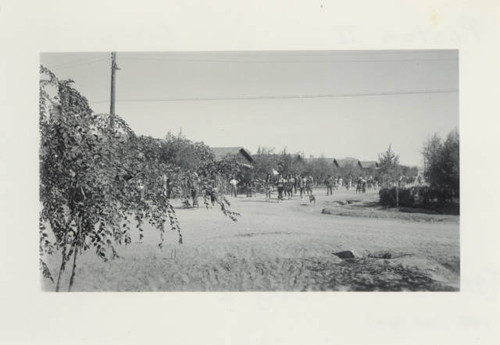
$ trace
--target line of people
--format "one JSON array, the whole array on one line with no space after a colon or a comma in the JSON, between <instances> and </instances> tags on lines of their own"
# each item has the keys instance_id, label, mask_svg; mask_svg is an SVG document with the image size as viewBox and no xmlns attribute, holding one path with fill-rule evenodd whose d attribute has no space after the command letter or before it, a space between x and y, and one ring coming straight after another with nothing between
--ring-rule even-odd
<instances>
[{"instance_id":1,"label":"line of people","mask_svg":"<svg viewBox=\"0 0 500 345\"><path fill-rule=\"evenodd\" d=\"M344 180L341 176L336 177L328 175L324 182L327 189L327 196L332 195L334 190L339 190L340 187L345 187L348 192L355 185L357 193L364 193L368 190L377 189L379 184L377 180L371 176L364 178L366 177L361 176L356 179L354 179L350 176Z\"/></svg>"},{"instance_id":2,"label":"line of people","mask_svg":"<svg viewBox=\"0 0 500 345\"><path fill-rule=\"evenodd\" d=\"M271 199L272 192L276 189L278 193L278 201L286 199L292 199L293 195L300 194L301 199L306 195L310 195L314 192L312 191L314 180L312 176L292 175L283 176L281 174L276 177L269 174L266 179L265 185L266 197L266 201Z\"/></svg>"}]
</instances>

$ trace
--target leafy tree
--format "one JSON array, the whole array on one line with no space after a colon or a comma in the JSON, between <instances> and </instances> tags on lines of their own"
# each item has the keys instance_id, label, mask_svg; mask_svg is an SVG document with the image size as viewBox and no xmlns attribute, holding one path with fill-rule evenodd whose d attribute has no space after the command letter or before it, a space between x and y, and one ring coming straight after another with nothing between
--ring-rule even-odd
<instances>
[{"instance_id":1,"label":"leafy tree","mask_svg":"<svg viewBox=\"0 0 500 345\"><path fill-rule=\"evenodd\" d=\"M303 174L305 173L308 168L308 167L303 157L305 156L301 153L297 153L293 158L292 164L293 170L294 175Z\"/></svg>"},{"instance_id":2,"label":"leafy tree","mask_svg":"<svg viewBox=\"0 0 500 345\"><path fill-rule=\"evenodd\" d=\"M399 155L392 151L391 144L388 148L383 154L379 154L379 171L378 178L381 183L383 187L388 187L398 181L401 174L401 171L399 163ZM399 207L399 188L400 187L396 186L396 206Z\"/></svg>"},{"instance_id":3,"label":"leafy tree","mask_svg":"<svg viewBox=\"0 0 500 345\"><path fill-rule=\"evenodd\" d=\"M292 155L287 152L286 148L284 148L282 152L280 154L279 153L277 165L278 163L278 171L282 174L280 175L286 176L290 175L294 173L293 164L293 160Z\"/></svg>"},{"instance_id":4,"label":"leafy tree","mask_svg":"<svg viewBox=\"0 0 500 345\"><path fill-rule=\"evenodd\" d=\"M260 180L265 180L268 174L272 174L272 169L278 169L278 157L274 152L274 148L267 148L259 147L257 152L254 156L254 164L253 164L255 172L256 178Z\"/></svg>"},{"instance_id":5,"label":"leafy tree","mask_svg":"<svg viewBox=\"0 0 500 345\"><path fill-rule=\"evenodd\" d=\"M41 65L40 96L40 199L41 203L40 218L40 267L45 278L55 281L44 260L45 256L61 251L61 262L56 281L56 292L60 289L62 275L72 256L72 268L68 290L73 286L78 253L91 249L105 261L118 257L115 245L131 243L130 228L134 219L142 237L142 225L146 220L161 232L161 240L159 247L163 245L167 221L172 231L177 231L182 244L182 237L178 220L166 192L164 176L169 175L177 185L189 172L186 166L177 165L162 155L165 142L147 137L137 137L124 121L118 116L114 117L114 127L110 127L110 115L96 114L90 108L86 99L72 86L72 80L60 80L49 70ZM198 166L203 178L202 191L208 190L207 178L210 174L207 169L215 166L208 155L200 155L201 162ZM229 203L222 195L216 198L222 212L233 220L238 214L229 210Z\"/></svg>"},{"instance_id":6,"label":"leafy tree","mask_svg":"<svg viewBox=\"0 0 500 345\"><path fill-rule=\"evenodd\" d=\"M352 177L355 181L358 177L362 175L362 173L361 169L358 164L356 164L353 162L339 168L334 169L334 174L343 176L346 178Z\"/></svg>"},{"instance_id":7,"label":"leafy tree","mask_svg":"<svg viewBox=\"0 0 500 345\"><path fill-rule=\"evenodd\" d=\"M399 155L392 151L391 144L388 148L384 153L379 154L379 168L378 172L380 181L383 185L388 186L394 183L399 179L401 172L399 162Z\"/></svg>"},{"instance_id":8,"label":"leafy tree","mask_svg":"<svg viewBox=\"0 0 500 345\"><path fill-rule=\"evenodd\" d=\"M312 175L316 182L321 183L327 178L327 176L332 174L333 172L333 162L331 162L327 161L324 157L319 157L321 158L314 159L310 161L308 165Z\"/></svg>"},{"instance_id":9,"label":"leafy tree","mask_svg":"<svg viewBox=\"0 0 500 345\"><path fill-rule=\"evenodd\" d=\"M214 157L213 154L208 146L201 142L194 142L184 137L181 132L176 136L169 131L162 145L161 152L162 150L161 159L164 161L192 171L196 171L200 169L205 165L207 161L213 161Z\"/></svg>"},{"instance_id":10,"label":"leafy tree","mask_svg":"<svg viewBox=\"0 0 500 345\"><path fill-rule=\"evenodd\" d=\"M401 175L409 177L416 177L418 174L418 168L414 166L413 167L401 165L400 167Z\"/></svg>"},{"instance_id":11,"label":"leafy tree","mask_svg":"<svg viewBox=\"0 0 500 345\"><path fill-rule=\"evenodd\" d=\"M438 194L442 200L451 198L454 196L459 197L459 135L456 130L449 133L444 143L437 134L433 135L424 145L422 153L423 153L425 166L424 177L429 182L431 189L439 191Z\"/></svg>"}]
</instances>

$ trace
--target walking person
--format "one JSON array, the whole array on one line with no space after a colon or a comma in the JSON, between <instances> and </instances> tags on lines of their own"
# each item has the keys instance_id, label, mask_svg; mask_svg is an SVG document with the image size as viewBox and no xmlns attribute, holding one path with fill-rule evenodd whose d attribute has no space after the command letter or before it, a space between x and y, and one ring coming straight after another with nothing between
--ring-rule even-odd
<instances>
[{"instance_id":1,"label":"walking person","mask_svg":"<svg viewBox=\"0 0 500 345\"><path fill-rule=\"evenodd\" d=\"M356 188L356 193L361 193L362 191L362 181L363 181L362 177L359 177L357 181Z\"/></svg>"},{"instance_id":2,"label":"walking person","mask_svg":"<svg viewBox=\"0 0 500 345\"><path fill-rule=\"evenodd\" d=\"M333 195L332 188L332 184L331 186L332 180L330 175L328 175L324 182L326 187L327 193L326 195L329 196L329 195Z\"/></svg>"},{"instance_id":3,"label":"walking person","mask_svg":"<svg viewBox=\"0 0 500 345\"><path fill-rule=\"evenodd\" d=\"M312 187L313 181L312 176L308 176L306 179L305 184L306 194L308 195L312 195Z\"/></svg>"},{"instance_id":4,"label":"walking person","mask_svg":"<svg viewBox=\"0 0 500 345\"><path fill-rule=\"evenodd\" d=\"M305 180L300 174L297 178L298 182L297 183L299 190L300 194L300 198L303 199L303 197L305 189Z\"/></svg>"},{"instance_id":5,"label":"walking person","mask_svg":"<svg viewBox=\"0 0 500 345\"><path fill-rule=\"evenodd\" d=\"M293 191L293 188L291 184L290 183L290 176L287 176L285 179L285 195L289 200L291 197L291 195Z\"/></svg>"},{"instance_id":6,"label":"walking person","mask_svg":"<svg viewBox=\"0 0 500 345\"><path fill-rule=\"evenodd\" d=\"M278 194L278 202L281 200L283 200L283 194L285 183L285 179L280 175L279 175L277 184Z\"/></svg>"},{"instance_id":7,"label":"walking person","mask_svg":"<svg viewBox=\"0 0 500 345\"><path fill-rule=\"evenodd\" d=\"M271 175L269 174L268 173L264 185L266 197L266 201L271 201L272 194L273 190L273 179Z\"/></svg>"},{"instance_id":8,"label":"walking person","mask_svg":"<svg viewBox=\"0 0 500 345\"><path fill-rule=\"evenodd\" d=\"M362 193L366 193L367 185L367 181L364 177L362 180Z\"/></svg>"},{"instance_id":9,"label":"walking person","mask_svg":"<svg viewBox=\"0 0 500 345\"><path fill-rule=\"evenodd\" d=\"M294 192L294 187L295 189L295 194L296 192L296 180L294 176L292 175L290 175L288 181L288 182L290 185L290 199L293 196Z\"/></svg>"},{"instance_id":10,"label":"walking person","mask_svg":"<svg viewBox=\"0 0 500 345\"><path fill-rule=\"evenodd\" d=\"M267 182L265 186L266 201L271 201L271 200L273 189L272 183L268 182Z\"/></svg>"},{"instance_id":11,"label":"walking person","mask_svg":"<svg viewBox=\"0 0 500 345\"><path fill-rule=\"evenodd\" d=\"M288 200L289 198L289 176L286 176L284 179L284 198L285 196Z\"/></svg>"},{"instance_id":12,"label":"walking person","mask_svg":"<svg viewBox=\"0 0 500 345\"><path fill-rule=\"evenodd\" d=\"M199 190L200 180L196 172L190 176L190 188L191 196L193 200L193 208L197 208L199 207L198 200L198 196Z\"/></svg>"},{"instance_id":13,"label":"walking person","mask_svg":"<svg viewBox=\"0 0 500 345\"><path fill-rule=\"evenodd\" d=\"M293 185L293 194L297 194L297 190L299 187L299 183L300 175L295 175L294 178L295 181Z\"/></svg>"},{"instance_id":14,"label":"walking person","mask_svg":"<svg viewBox=\"0 0 500 345\"><path fill-rule=\"evenodd\" d=\"M230 181L231 189L231 196L237 197L237 186L239 182L234 176Z\"/></svg>"},{"instance_id":15,"label":"walking person","mask_svg":"<svg viewBox=\"0 0 500 345\"><path fill-rule=\"evenodd\" d=\"M207 190L207 194L210 198L210 199L212 206L215 206L215 203L217 199L216 194L217 192L216 181L215 177L212 177L210 181L209 189Z\"/></svg>"}]
</instances>

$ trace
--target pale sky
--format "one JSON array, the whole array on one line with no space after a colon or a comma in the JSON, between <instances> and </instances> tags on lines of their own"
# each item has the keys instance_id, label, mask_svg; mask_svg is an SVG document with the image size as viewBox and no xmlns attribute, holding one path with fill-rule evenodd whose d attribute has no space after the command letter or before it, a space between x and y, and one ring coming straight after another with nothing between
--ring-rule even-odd
<instances>
[{"instance_id":1,"label":"pale sky","mask_svg":"<svg viewBox=\"0 0 500 345\"><path fill-rule=\"evenodd\" d=\"M375 160L390 144L404 165L422 165L421 149L424 141L435 133L445 136L449 131L458 128L459 119L458 100L458 50L398 50L392 51L316 51L208 52L149 53L141 52L117 52L117 63L120 70L116 72L116 113L126 120L136 133L161 138L170 130L176 134L180 129L190 139L203 142L210 146L242 146L255 153L259 146L274 147L277 151L286 147L289 153L302 152L309 155L343 158L347 156L365 160ZM74 85L89 101L95 112L109 112L110 86L110 52L95 53L41 53L41 63L52 70L59 78L75 80Z\"/></svg>"}]
</instances>

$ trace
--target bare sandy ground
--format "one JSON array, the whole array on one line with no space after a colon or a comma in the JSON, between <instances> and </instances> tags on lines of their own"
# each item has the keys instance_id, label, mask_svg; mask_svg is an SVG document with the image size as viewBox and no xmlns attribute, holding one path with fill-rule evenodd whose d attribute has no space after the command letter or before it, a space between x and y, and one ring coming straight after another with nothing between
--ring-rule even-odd
<instances>
[{"instance_id":1,"label":"bare sandy ground","mask_svg":"<svg viewBox=\"0 0 500 345\"><path fill-rule=\"evenodd\" d=\"M169 230L163 250L158 247L160 237L157 230L146 228L144 240L140 241L138 234L133 234L133 244L117 248L121 257L105 264L92 253L85 253L80 260L73 291L313 291L322 290L377 291L455 291L459 289L459 217L421 214L406 214L392 210L385 210L373 205L378 198L377 191L359 195L352 191L338 191L327 197L325 190L317 189L315 193L317 201L313 204L296 196L291 200L267 202L263 196L230 198L232 210L242 214L237 222L232 222L216 208L176 209L182 228L184 244L178 246L176 233ZM351 259L342 259L333 254L347 249L356 255ZM53 284L44 280L44 290L54 290ZM56 273L57 260L51 260L50 267ZM330 214L321 213L326 208Z\"/></svg>"}]
</instances>

